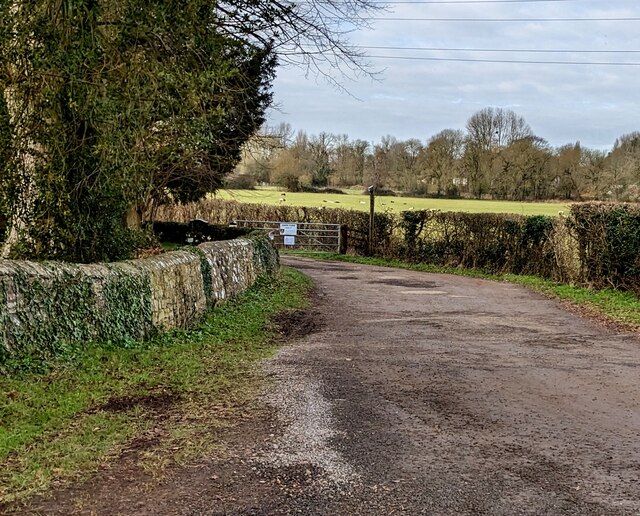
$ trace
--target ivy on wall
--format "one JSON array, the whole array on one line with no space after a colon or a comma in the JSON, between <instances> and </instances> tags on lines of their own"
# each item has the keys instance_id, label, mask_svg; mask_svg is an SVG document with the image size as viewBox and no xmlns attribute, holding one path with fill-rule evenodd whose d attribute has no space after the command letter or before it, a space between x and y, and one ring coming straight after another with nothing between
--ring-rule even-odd
<instances>
[{"instance_id":1,"label":"ivy on wall","mask_svg":"<svg viewBox=\"0 0 640 516\"><path fill-rule=\"evenodd\" d=\"M254 267L258 270L263 271L267 274L273 274L280 268L279 256L278 252L274 252L275 248L271 241L265 237L264 232L257 231L248 235L247 239L253 243Z\"/></svg>"},{"instance_id":2,"label":"ivy on wall","mask_svg":"<svg viewBox=\"0 0 640 516\"><path fill-rule=\"evenodd\" d=\"M212 267L204 252L198 247L189 247L191 246L183 248L186 250L196 255L199 259L202 278L207 307L213 307L215 304L212 285L213 281Z\"/></svg>"},{"instance_id":3,"label":"ivy on wall","mask_svg":"<svg viewBox=\"0 0 640 516\"><path fill-rule=\"evenodd\" d=\"M148 276L128 270L121 270L116 266L102 266L100 278L92 277L76 265L48 263L44 264L30 264L26 262L12 262L12 274L4 274L1 283L0 316L3 332L3 341L0 347L0 365L12 359L47 360L59 353L60 349L73 342L89 342L97 339L119 343L149 335L151 330L151 292Z\"/></svg>"},{"instance_id":4,"label":"ivy on wall","mask_svg":"<svg viewBox=\"0 0 640 516\"><path fill-rule=\"evenodd\" d=\"M142 339L152 332L152 318L151 287L148 275L133 275L118 269L117 265L106 265L114 273L103 287L102 298L106 309L98 317L97 335L102 339L113 341L118 341L124 339Z\"/></svg>"},{"instance_id":5,"label":"ivy on wall","mask_svg":"<svg viewBox=\"0 0 640 516\"><path fill-rule=\"evenodd\" d=\"M153 326L154 310L164 309L154 305L154 298L164 299L168 296L154 296L153 288L172 288L176 286L153 286L151 280L151 263L157 269L171 271L171 260L144 260L98 265L83 265L48 262L42 263L5 261L0 271L0 371L9 367L13 363L46 362L72 346L78 348L95 341L124 345L132 340L141 340L150 336L158 329ZM247 245L238 245L239 240L216 243L217 250L225 258L215 262L217 267L232 267L244 260L241 269L249 271L244 278L226 274L227 281L238 281L238 287L247 285L261 274L273 274L278 268L277 252L265 235L254 235L247 240L251 252L247 254ZM198 275L188 279L193 282L201 282L206 299L206 307L212 308L218 301L212 288L213 268L202 249L188 248L200 264ZM172 293L178 302L189 297L185 291ZM183 288L191 288L195 285L186 284ZM228 293L239 289L229 288Z\"/></svg>"}]
</instances>

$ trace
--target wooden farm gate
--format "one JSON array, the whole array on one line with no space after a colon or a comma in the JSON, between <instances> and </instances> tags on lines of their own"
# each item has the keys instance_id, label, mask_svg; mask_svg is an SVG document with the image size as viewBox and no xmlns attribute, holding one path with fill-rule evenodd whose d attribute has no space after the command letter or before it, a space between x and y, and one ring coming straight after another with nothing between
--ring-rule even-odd
<instances>
[{"instance_id":1,"label":"wooden farm gate","mask_svg":"<svg viewBox=\"0 0 640 516\"><path fill-rule=\"evenodd\" d=\"M282 249L334 252L346 253L346 227L339 224L334 224L302 222L261 221L241 220L233 220L231 226L250 228L257 230L262 230L266 232L277 248Z\"/></svg>"}]
</instances>

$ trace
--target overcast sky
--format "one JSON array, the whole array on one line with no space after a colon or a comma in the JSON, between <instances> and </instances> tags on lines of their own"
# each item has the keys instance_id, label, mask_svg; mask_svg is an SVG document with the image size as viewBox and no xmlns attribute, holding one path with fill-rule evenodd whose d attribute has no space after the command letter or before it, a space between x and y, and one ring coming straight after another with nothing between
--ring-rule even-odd
<instances>
[{"instance_id":1,"label":"overcast sky","mask_svg":"<svg viewBox=\"0 0 640 516\"><path fill-rule=\"evenodd\" d=\"M321 78L307 77L302 69L280 67L274 88L279 111L271 111L269 125L287 121L294 129L316 134L323 131L376 142L387 133L400 139L417 138L423 141L445 128L463 129L468 118L480 109L490 106L510 109L524 117L535 133L554 146L579 141L585 146L608 150L618 136L640 129L640 66L574 65L567 62L608 63L640 63L640 0L548 0L455 2L447 3L392 3L368 31L357 31L349 36L353 45L365 47L396 47L392 49L368 49L371 65L382 71L379 82L366 78L342 81L353 96L337 90ZM559 61L566 64L539 64L414 60L402 60L401 56L419 58L534 61ZM481 52L442 50L402 50L408 47L455 49L499 49L503 52ZM567 21L566 18L617 18L623 21ZM534 50L569 50L565 53L504 52L521 49ZM423 21L418 18L468 18L476 21ZM486 21L496 19L566 19L562 21ZM388 60L373 56L392 56Z\"/></svg>"}]
</instances>

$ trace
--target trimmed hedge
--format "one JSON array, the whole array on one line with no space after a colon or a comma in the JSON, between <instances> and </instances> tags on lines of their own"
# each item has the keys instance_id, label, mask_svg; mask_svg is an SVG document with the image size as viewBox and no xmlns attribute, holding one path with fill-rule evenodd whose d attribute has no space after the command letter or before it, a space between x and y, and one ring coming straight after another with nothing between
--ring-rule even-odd
<instances>
[{"instance_id":1,"label":"trimmed hedge","mask_svg":"<svg viewBox=\"0 0 640 516\"><path fill-rule=\"evenodd\" d=\"M640 294L640 206L636 204L616 203L593 203L577 204L572 206L570 224L577 241L584 280L599 288L610 287L632 290Z\"/></svg>"},{"instance_id":2,"label":"trimmed hedge","mask_svg":"<svg viewBox=\"0 0 640 516\"><path fill-rule=\"evenodd\" d=\"M158 208L157 219L163 222L175 222L186 223L194 219L205 219L211 224L229 224L234 220L311 222L345 225L348 229L347 239L349 251L359 254L365 254L368 249L368 239L369 217L368 213L345 209L263 205L264 204L249 204L218 199L208 199L199 202L183 205L165 206ZM395 227L399 222L393 214L383 214L377 213L375 217L375 240L377 249L384 250L390 247Z\"/></svg>"},{"instance_id":3,"label":"trimmed hedge","mask_svg":"<svg viewBox=\"0 0 640 516\"><path fill-rule=\"evenodd\" d=\"M438 265L481 269L491 273L506 272L518 274L535 274L547 277L552 276L554 265L554 254L550 239L554 226L552 217L538 216L529 217L514 215L454 213L430 211L402 212L403 245L397 257L416 262L423 262Z\"/></svg>"},{"instance_id":4,"label":"trimmed hedge","mask_svg":"<svg viewBox=\"0 0 640 516\"><path fill-rule=\"evenodd\" d=\"M572 205L569 217L525 216L509 214L476 214L427 210L404 212L400 215L376 213L374 254L380 257L449 266L481 269L493 273L532 274L562 282L585 284L598 288L611 287L640 293L640 205L592 202ZM221 200L207 200L186 206L164 207L159 214L162 219L185 222L194 218L205 218L225 225L235 219L335 223L346 225L348 230L349 253L367 254L369 214L353 210L248 204Z\"/></svg>"}]
</instances>

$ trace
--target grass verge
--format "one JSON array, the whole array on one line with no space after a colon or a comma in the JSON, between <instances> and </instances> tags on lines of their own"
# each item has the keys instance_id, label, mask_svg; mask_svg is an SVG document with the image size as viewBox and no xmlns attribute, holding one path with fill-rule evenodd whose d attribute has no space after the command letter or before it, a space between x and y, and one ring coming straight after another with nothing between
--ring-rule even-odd
<instances>
[{"instance_id":1,"label":"grass verge","mask_svg":"<svg viewBox=\"0 0 640 516\"><path fill-rule=\"evenodd\" d=\"M407 269L426 272L452 274L501 281L506 281L524 286L551 297L565 301L587 315L597 318L606 323L611 323L624 329L634 331L640 330L640 299L632 293L611 289L598 290L559 283L534 276L522 276L511 274L490 274L477 270L471 269L451 268L419 263L415 264L393 260L345 255L334 253L310 253L297 251L283 254L321 259Z\"/></svg>"},{"instance_id":2,"label":"grass verge","mask_svg":"<svg viewBox=\"0 0 640 516\"><path fill-rule=\"evenodd\" d=\"M215 308L194 330L170 332L146 343L131 343L126 349L102 344L90 345L80 354L64 357L50 365L47 373L17 372L0 379L0 512L3 503L23 500L58 483L81 479L99 466L134 450L142 462L156 474L160 465L188 460L206 452L215 445L210 438L202 438L205 432L232 424L238 414L248 407L259 391L259 378L255 373L255 362L273 353L278 343L270 319L275 313L305 307L311 286L310 279L297 272L284 267L276 278L263 278L240 297Z\"/></svg>"}]
</instances>

